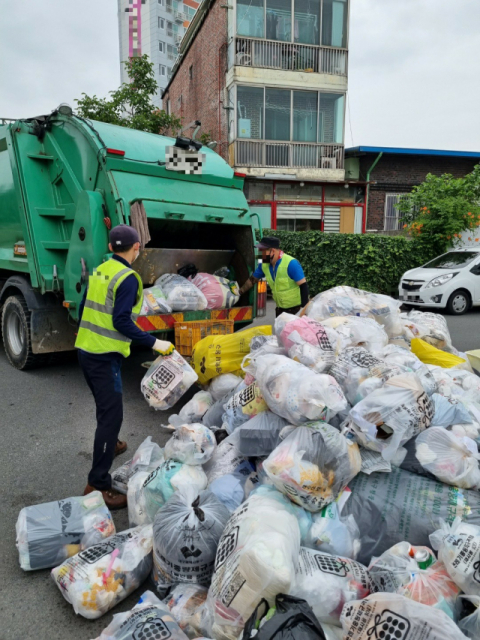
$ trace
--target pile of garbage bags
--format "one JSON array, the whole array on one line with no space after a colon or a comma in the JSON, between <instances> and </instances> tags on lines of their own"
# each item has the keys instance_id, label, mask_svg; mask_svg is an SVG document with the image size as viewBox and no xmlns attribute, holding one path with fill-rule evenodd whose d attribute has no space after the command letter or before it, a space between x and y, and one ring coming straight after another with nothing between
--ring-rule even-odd
<instances>
[{"instance_id":1,"label":"pile of garbage bags","mask_svg":"<svg viewBox=\"0 0 480 640\"><path fill-rule=\"evenodd\" d=\"M98 511L70 498L65 515L62 501L23 509L16 527L21 567L27 570L48 567L63 596L80 615L91 619L104 614L148 579L138 604L126 613L115 614L99 638L105 640L164 638L219 640L456 640L480 637L480 379L473 373L466 356L455 349L443 317L417 312L402 314L395 299L347 287L339 287L317 295L299 315L280 314L273 327L256 327L228 336L212 336L197 343L190 365L177 354L156 359L141 384L148 403L159 411L171 408L195 382L200 388L169 420L170 436L163 449L149 437L129 461L111 474L116 486L127 493L130 530L115 533L108 510L94 493Z\"/></svg>"}]
</instances>

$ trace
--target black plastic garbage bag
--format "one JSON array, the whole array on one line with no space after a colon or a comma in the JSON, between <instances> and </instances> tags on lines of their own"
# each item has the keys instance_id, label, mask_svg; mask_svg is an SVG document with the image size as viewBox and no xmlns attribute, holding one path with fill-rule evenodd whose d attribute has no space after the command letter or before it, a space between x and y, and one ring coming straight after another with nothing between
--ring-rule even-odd
<instances>
[{"instance_id":1,"label":"black plastic garbage bag","mask_svg":"<svg viewBox=\"0 0 480 640\"><path fill-rule=\"evenodd\" d=\"M276 598L276 610L273 616L262 625L257 632L257 619L259 612L263 608L266 614L269 608L267 601L263 599L245 625L242 640L249 640L253 637L257 640L327 640L325 635L309 604L305 600L284 594L278 594Z\"/></svg>"}]
</instances>

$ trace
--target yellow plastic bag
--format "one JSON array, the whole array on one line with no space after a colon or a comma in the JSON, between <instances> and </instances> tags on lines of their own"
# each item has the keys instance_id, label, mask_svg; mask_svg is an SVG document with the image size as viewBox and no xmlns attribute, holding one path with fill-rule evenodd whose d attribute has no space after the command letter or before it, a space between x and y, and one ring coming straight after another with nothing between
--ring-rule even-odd
<instances>
[{"instance_id":1,"label":"yellow plastic bag","mask_svg":"<svg viewBox=\"0 0 480 640\"><path fill-rule=\"evenodd\" d=\"M213 378L222 374L241 371L241 366L244 356L250 352L250 342L255 336L272 334L272 327L265 325L252 328L229 335L208 336L197 343L193 352L190 364L199 377L199 383L204 384Z\"/></svg>"},{"instance_id":2,"label":"yellow plastic bag","mask_svg":"<svg viewBox=\"0 0 480 640\"><path fill-rule=\"evenodd\" d=\"M424 363L439 366L445 368L452 368L466 362L464 359L436 348L418 337L411 340L411 351Z\"/></svg>"}]
</instances>

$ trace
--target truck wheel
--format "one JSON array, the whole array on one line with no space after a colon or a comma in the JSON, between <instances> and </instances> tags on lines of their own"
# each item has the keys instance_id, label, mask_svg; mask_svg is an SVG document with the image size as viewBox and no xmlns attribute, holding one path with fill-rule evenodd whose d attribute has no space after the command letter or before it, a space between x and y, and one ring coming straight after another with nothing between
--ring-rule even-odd
<instances>
[{"instance_id":1,"label":"truck wheel","mask_svg":"<svg viewBox=\"0 0 480 640\"><path fill-rule=\"evenodd\" d=\"M448 301L446 308L449 314L454 315L461 315L465 313L469 310L471 305L471 301L470 294L465 290L460 289L452 293Z\"/></svg>"},{"instance_id":2,"label":"truck wheel","mask_svg":"<svg viewBox=\"0 0 480 640\"><path fill-rule=\"evenodd\" d=\"M31 314L23 296L19 294L7 298L3 306L2 321L2 329L3 341L6 354L9 361L12 366L20 370L26 370L41 366L47 363L49 358L48 355L37 355L32 352L31 344L30 323Z\"/></svg>"}]
</instances>

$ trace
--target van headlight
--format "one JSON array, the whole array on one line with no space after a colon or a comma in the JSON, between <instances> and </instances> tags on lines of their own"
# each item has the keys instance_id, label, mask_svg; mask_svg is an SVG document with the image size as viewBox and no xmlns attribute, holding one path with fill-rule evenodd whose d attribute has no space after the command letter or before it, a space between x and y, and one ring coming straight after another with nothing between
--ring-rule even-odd
<instances>
[{"instance_id":1,"label":"van headlight","mask_svg":"<svg viewBox=\"0 0 480 640\"><path fill-rule=\"evenodd\" d=\"M449 281L455 276L456 276L458 272L454 272L456 273L452 273L444 274L435 278L428 283L425 288L427 289L428 288L437 287L445 284Z\"/></svg>"}]
</instances>

